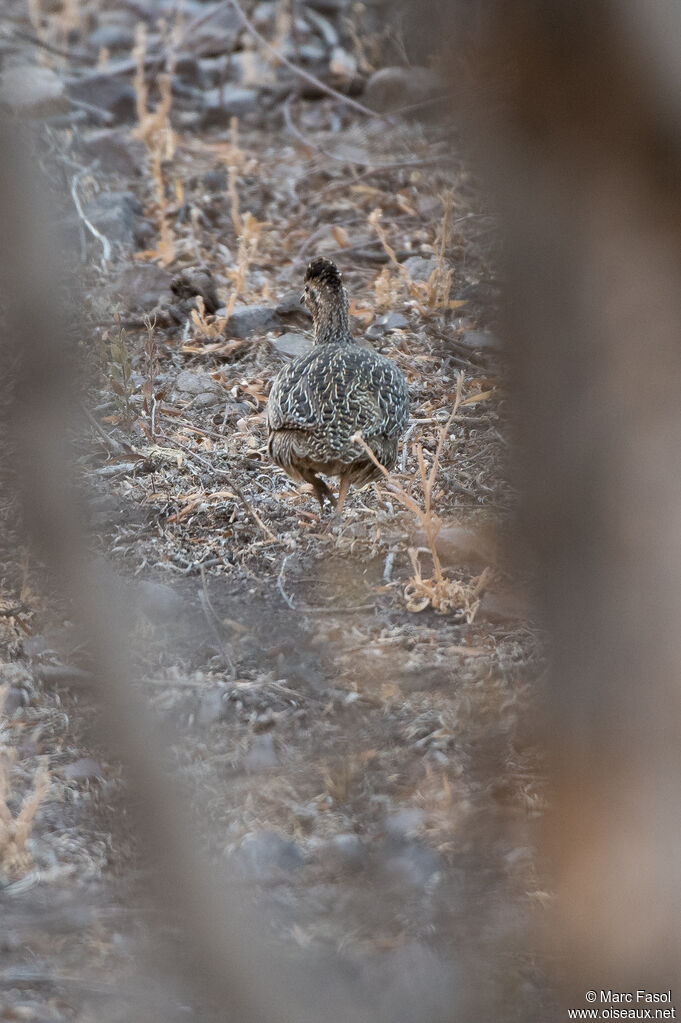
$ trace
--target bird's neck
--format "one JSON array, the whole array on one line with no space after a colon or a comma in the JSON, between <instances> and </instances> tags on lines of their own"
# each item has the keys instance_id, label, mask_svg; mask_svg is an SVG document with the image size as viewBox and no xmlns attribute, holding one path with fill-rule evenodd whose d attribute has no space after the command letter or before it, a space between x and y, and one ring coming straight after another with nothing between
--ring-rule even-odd
<instances>
[{"instance_id":1,"label":"bird's neck","mask_svg":"<svg viewBox=\"0 0 681 1023\"><path fill-rule=\"evenodd\" d=\"M352 343L353 339L350 328L348 311L347 306L329 306L319 310L315 320L315 344L344 343Z\"/></svg>"}]
</instances>

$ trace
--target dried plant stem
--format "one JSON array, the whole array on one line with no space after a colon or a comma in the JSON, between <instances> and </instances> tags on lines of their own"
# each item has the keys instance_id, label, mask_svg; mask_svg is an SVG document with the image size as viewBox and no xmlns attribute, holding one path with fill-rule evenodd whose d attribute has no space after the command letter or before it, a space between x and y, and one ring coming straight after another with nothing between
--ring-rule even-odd
<instances>
[{"instance_id":1,"label":"dried plant stem","mask_svg":"<svg viewBox=\"0 0 681 1023\"><path fill-rule=\"evenodd\" d=\"M441 521L433 511L432 498L443 449L451 425L458 412L461 403L464 375L458 374L454 404L450 415L439 431L438 439L430 471L426 467L422 444L417 445L416 450L419 473L423 489L423 505L419 504L400 484L392 481L389 472L379 461L359 432L351 438L362 447L370 459L389 483L389 489L403 506L414 514L426 537L428 549L432 558L434 575L430 585L422 578L418 562L418 553L411 548L409 552L414 570L414 579L410 585L414 590L428 594L427 600L420 603L421 608L430 602L439 611L451 606L451 594L455 590L463 594L463 588L446 580L437 549L436 539L441 527ZM465 595L466 610L472 617L477 606L477 599L488 577L484 572L475 582L471 591Z\"/></svg>"}]
</instances>

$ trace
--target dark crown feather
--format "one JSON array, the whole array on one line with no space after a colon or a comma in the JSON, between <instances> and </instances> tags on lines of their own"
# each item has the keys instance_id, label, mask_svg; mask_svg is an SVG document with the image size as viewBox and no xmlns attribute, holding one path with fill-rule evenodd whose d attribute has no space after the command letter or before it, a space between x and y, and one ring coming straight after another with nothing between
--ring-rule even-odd
<instances>
[{"instance_id":1,"label":"dark crown feather","mask_svg":"<svg viewBox=\"0 0 681 1023\"><path fill-rule=\"evenodd\" d=\"M305 282L314 282L325 285L335 291L340 292L343 287L341 275L336 265L330 260L323 257L317 257L311 261L307 268L305 278Z\"/></svg>"}]
</instances>

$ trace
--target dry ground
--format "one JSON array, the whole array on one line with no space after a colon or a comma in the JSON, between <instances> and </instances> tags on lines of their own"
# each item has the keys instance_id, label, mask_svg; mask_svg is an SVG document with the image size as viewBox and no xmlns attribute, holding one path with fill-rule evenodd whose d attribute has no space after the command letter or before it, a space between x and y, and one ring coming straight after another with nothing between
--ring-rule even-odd
<instances>
[{"instance_id":1,"label":"dry ground","mask_svg":"<svg viewBox=\"0 0 681 1023\"><path fill-rule=\"evenodd\" d=\"M507 480L503 344L495 337L495 228L451 126L441 121L369 120L336 98L263 90L257 113L213 127L180 87L165 110L163 86L111 135L112 160L97 122L56 114L39 129L42 160L82 209L65 206L66 229L83 252L84 323L80 358L90 380L76 442L88 503L93 549L113 562L127 603L140 689L168 729L181 773L206 799L211 819L197 820L197 840L231 863L265 908L280 943L294 955L321 946L337 952L379 1006L413 1006L413 1018L446 1018L461 970L485 968L498 1018L528 1019L547 1011L542 967L526 949L526 927L542 915L546 900L533 841L542 806L541 768L528 739L542 652L517 585L495 550L513 515L514 494ZM6 777L0 786L0 857L4 887L0 1019L70 1020L129 1019L138 1011L140 957L165 940L140 910L145 888L124 807L135 788L93 736L86 645L29 555L9 542L3 599L5 711L0 734ZM308 258L331 255L344 272L357 334L397 362L409 380L412 423L392 482L352 492L341 523L321 516L310 490L296 486L266 458L263 412L270 381L290 350L310 335L295 299ZM163 1019L220 1018L195 995L160 982L143 993ZM169 290L179 271L200 265L211 272L217 289L217 314L198 303ZM397 488L424 509L424 484L441 442L427 523L438 523L439 580L422 522ZM113 221L86 216L103 194L125 192L139 201L115 199ZM267 308L253 327L234 328L243 306ZM56 75L71 73L69 63L50 57ZM463 398L445 432L456 398L460 373ZM36 806L20 807L37 787Z\"/></svg>"}]
</instances>

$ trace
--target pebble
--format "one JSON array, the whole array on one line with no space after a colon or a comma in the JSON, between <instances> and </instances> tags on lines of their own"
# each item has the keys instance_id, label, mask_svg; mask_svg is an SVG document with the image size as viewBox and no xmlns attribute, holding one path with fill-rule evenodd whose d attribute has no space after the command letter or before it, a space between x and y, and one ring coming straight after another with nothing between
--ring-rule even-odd
<instances>
[{"instance_id":1,"label":"pebble","mask_svg":"<svg viewBox=\"0 0 681 1023\"><path fill-rule=\"evenodd\" d=\"M203 728L228 719L234 713L234 706L228 699L228 693L222 686L217 686L201 695L196 716L197 724Z\"/></svg>"},{"instance_id":2,"label":"pebble","mask_svg":"<svg viewBox=\"0 0 681 1023\"><path fill-rule=\"evenodd\" d=\"M417 840L394 837L387 840L384 849L384 867L389 876L399 884L417 888L423 887L434 879L442 870L442 863L439 856L425 844Z\"/></svg>"},{"instance_id":3,"label":"pebble","mask_svg":"<svg viewBox=\"0 0 681 1023\"><path fill-rule=\"evenodd\" d=\"M312 348L312 340L304 335L293 332L287 332L276 338L272 339L272 344L276 351L283 355L294 358L307 352Z\"/></svg>"},{"instance_id":4,"label":"pebble","mask_svg":"<svg viewBox=\"0 0 681 1023\"><path fill-rule=\"evenodd\" d=\"M127 246L133 246L135 241L135 230L137 219L142 216L143 210L136 196L130 191L100 193L84 207L84 211L88 219L109 241L114 242Z\"/></svg>"},{"instance_id":5,"label":"pebble","mask_svg":"<svg viewBox=\"0 0 681 1023\"><path fill-rule=\"evenodd\" d=\"M185 603L170 586L149 580L145 580L138 583L137 590L140 610L151 622L162 623L176 619L181 613Z\"/></svg>"},{"instance_id":6,"label":"pebble","mask_svg":"<svg viewBox=\"0 0 681 1023\"><path fill-rule=\"evenodd\" d=\"M79 782L92 780L103 777L102 767L97 762L90 758L82 758L65 766L62 772L63 776L66 780Z\"/></svg>"},{"instance_id":7,"label":"pebble","mask_svg":"<svg viewBox=\"0 0 681 1023\"><path fill-rule=\"evenodd\" d=\"M368 851L366 846L354 833L341 833L336 835L320 849L320 858L325 865L337 870L345 872L352 872L360 870L368 862Z\"/></svg>"},{"instance_id":8,"label":"pebble","mask_svg":"<svg viewBox=\"0 0 681 1023\"><path fill-rule=\"evenodd\" d=\"M65 112L70 108L66 98L64 84L54 71L48 68L35 65L18 65L5 71L0 82L0 104L5 105L23 116L34 118L46 117Z\"/></svg>"},{"instance_id":9,"label":"pebble","mask_svg":"<svg viewBox=\"0 0 681 1023\"><path fill-rule=\"evenodd\" d=\"M125 76L112 73L115 69L109 64L107 72L94 71L78 78L71 79L66 86L71 97L106 111L112 115L117 122L133 121L136 116L136 95L134 89Z\"/></svg>"},{"instance_id":10,"label":"pebble","mask_svg":"<svg viewBox=\"0 0 681 1023\"><path fill-rule=\"evenodd\" d=\"M204 108L202 118L202 124L203 128L214 127L228 127L232 117L240 117L246 114L255 113L259 108L259 93L256 89L244 88L236 86L226 86L208 90L204 95Z\"/></svg>"},{"instance_id":11,"label":"pebble","mask_svg":"<svg viewBox=\"0 0 681 1023\"><path fill-rule=\"evenodd\" d=\"M370 77L365 87L364 101L368 107L379 112L385 112L420 103L440 94L443 90L441 80L433 71L424 67L413 66L408 68L402 67L387 67L374 72Z\"/></svg>"},{"instance_id":12,"label":"pebble","mask_svg":"<svg viewBox=\"0 0 681 1023\"><path fill-rule=\"evenodd\" d=\"M206 393L214 393L222 396L225 392L218 382L208 373L191 370L183 370L178 375L175 382L175 390L184 394L195 395Z\"/></svg>"},{"instance_id":13,"label":"pebble","mask_svg":"<svg viewBox=\"0 0 681 1023\"><path fill-rule=\"evenodd\" d=\"M254 334L262 334L281 326L279 318L274 307L268 306L257 306L237 305L227 323L225 329L228 337L241 339L249 337Z\"/></svg>"},{"instance_id":14,"label":"pebble","mask_svg":"<svg viewBox=\"0 0 681 1023\"><path fill-rule=\"evenodd\" d=\"M388 834L392 836L408 837L417 833L424 823L425 819L425 815L424 811L415 807L401 809L391 814L385 819L385 828Z\"/></svg>"},{"instance_id":15,"label":"pebble","mask_svg":"<svg viewBox=\"0 0 681 1023\"><path fill-rule=\"evenodd\" d=\"M246 834L236 854L237 860L249 873L262 879L271 878L295 872L305 864L305 856L295 841L285 838L277 832L265 830Z\"/></svg>"},{"instance_id":16,"label":"pebble","mask_svg":"<svg viewBox=\"0 0 681 1023\"><path fill-rule=\"evenodd\" d=\"M166 296L170 299L170 291L171 275L161 267L153 263L136 263L125 267L119 272L107 290L113 296L119 297L125 303L125 307L130 310L149 310Z\"/></svg>"},{"instance_id":17,"label":"pebble","mask_svg":"<svg viewBox=\"0 0 681 1023\"><path fill-rule=\"evenodd\" d=\"M279 765L279 757L275 746L273 733L269 732L255 737L250 749L242 761L242 765L247 772L256 772L270 769Z\"/></svg>"},{"instance_id":18,"label":"pebble","mask_svg":"<svg viewBox=\"0 0 681 1023\"><path fill-rule=\"evenodd\" d=\"M487 331L482 331L472 330L463 332L458 339L461 343L473 349L487 349L500 350L503 346L501 341L494 333Z\"/></svg>"},{"instance_id":19,"label":"pebble","mask_svg":"<svg viewBox=\"0 0 681 1023\"><path fill-rule=\"evenodd\" d=\"M129 130L120 128L106 128L94 131L84 140L83 149L91 158L99 161L101 171L105 174L117 173L127 177L136 177L141 176L144 158L144 147L142 143L130 139Z\"/></svg>"},{"instance_id":20,"label":"pebble","mask_svg":"<svg viewBox=\"0 0 681 1023\"><path fill-rule=\"evenodd\" d=\"M431 275L437 266L437 260L433 259L428 259L418 256L413 256L405 260L403 265L413 281L428 281Z\"/></svg>"},{"instance_id":21,"label":"pebble","mask_svg":"<svg viewBox=\"0 0 681 1023\"><path fill-rule=\"evenodd\" d=\"M408 319L400 313L393 312L384 315L375 321L366 331L366 335L372 339L378 339L391 331L408 327L409 323Z\"/></svg>"}]
</instances>

